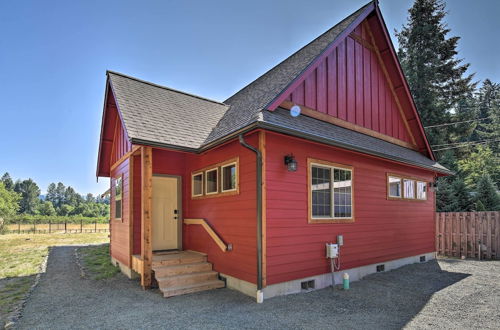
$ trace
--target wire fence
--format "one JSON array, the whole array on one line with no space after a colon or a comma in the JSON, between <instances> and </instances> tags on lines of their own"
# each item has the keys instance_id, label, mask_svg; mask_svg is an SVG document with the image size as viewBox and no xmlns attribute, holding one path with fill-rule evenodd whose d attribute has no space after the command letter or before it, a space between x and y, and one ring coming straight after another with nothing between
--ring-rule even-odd
<instances>
[{"instance_id":1,"label":"wire fence","mask_svg":"<svg viewBox=\"0 0 500 330\"><path fill-rule=\"evenodd\" d=\"M35 221L28 223L21 221L17 221L17 223L11 222L6 225L6 233L20 234L31 233L37 234L58 233L98 233L109 232L109 223L103 223L102 221L94 220L84 220L82 219L78 221L72 220L73 221L56 222L49 221L45 222L37 222Z\"/></svg>"}]
</instances>

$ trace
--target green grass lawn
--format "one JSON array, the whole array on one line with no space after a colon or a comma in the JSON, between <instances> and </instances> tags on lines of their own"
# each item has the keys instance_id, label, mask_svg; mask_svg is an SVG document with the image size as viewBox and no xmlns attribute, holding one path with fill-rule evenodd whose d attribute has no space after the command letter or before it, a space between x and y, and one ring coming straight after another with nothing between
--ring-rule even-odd
<instances>
[{"instance_id":1,"label":"green grass lawn","mask_svg":"<svg viewBox=\"0 0 500 330\"><path fill-rule=\"evenodd\" d=\"M93 279L99 280L113 277L115 275L119 272L119 268L112 265L110 261L109 248L109 244L104 244L104 245L84 247L79 249L78 251L82 258L84 268L86 273Z\"/></svg>"},{"instance_id":2,"label":"green grass lawn","mask_svg":"<svg viewBox=\"0 0 500 330\"><path fill-rule=\"evenodd\" d=\"M58 233L54 234L12 234L0 235L0 328L3 328L2 321L5 321L10 314L24 297L32 284L36 274L39 272L41 264L47 255L50 246L107 243L109 242L108 233L70 234L65 234ZM109 256L107 260L109 262Z\"/></svg>"}]
</instances>

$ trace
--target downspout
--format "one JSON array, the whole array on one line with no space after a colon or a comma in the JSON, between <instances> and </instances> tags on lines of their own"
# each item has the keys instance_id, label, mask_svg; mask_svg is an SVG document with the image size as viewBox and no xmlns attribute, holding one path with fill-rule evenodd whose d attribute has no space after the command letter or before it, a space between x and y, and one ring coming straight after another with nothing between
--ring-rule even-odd
<instances>
[{"instance_id":1,"label":"downspout","mask_svg":"<svg viewBox=\"0 0 500 330\"><path fill-rule=\"evenodd\" d=\"M239 134L239 141L241 145L253 151L256 155L256 171L257 179L256 177L257 193L257 203L256 207L257 211L257 302L261 303L263 299L262 294L263 283L262 278L262 153L256 148L248 144L245 140L243 134Z\"/></svg>"}]
</instances>

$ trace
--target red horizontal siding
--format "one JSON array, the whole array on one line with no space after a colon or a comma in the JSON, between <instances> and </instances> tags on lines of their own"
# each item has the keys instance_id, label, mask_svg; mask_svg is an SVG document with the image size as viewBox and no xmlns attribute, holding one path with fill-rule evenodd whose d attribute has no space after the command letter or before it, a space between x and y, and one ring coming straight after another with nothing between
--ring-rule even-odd
<instances>
[{"instance_id":1,"label":"red horizontal siding","mask_svg":"<svg viewBox=\"0 0 500 330\"><path fill-rule=\"evenodd\" d=\"M131 253L130 248L130 224L129 213L130 209L129 198L129 161L125 160L111 172L111 178L116 178L123 175L122 211L122 220L115 220L113 216L115 211L114 199L115 193L113 185L111 187L111 203L110 208L111 216L110 220L111 232L111 239L110 243L111 247L111 256L130 268L130 257ZM111 184L114 182L111 179Z\"/></svg>"},{"instance_id":2,"label":"red horizontal siding","mask_svg":"<svg viewBox=\"0 0 500 330\"><path fill-rule=\"evenodd\" d=\"M344 245L341 250L342 269L351 268L420 254L434 251L434 193L428 192L428 200L424 202L408 201L394 201L386 199L386 172L392 172L432 181L433 173L331 147L310 143L306 141L268 132L266 139L267 226L267 283L272 284L325 273L329 272L329 264L325 256L324 248L326 242L335 242L337 235L344 234ZM308 207L306 174L308 157L354 166L354 198L355 222L344 224L309 224L307 218ZM298 163L298 172L288 172L283 164L283 157L292 152Z\"/></svg>"}]
</instances>

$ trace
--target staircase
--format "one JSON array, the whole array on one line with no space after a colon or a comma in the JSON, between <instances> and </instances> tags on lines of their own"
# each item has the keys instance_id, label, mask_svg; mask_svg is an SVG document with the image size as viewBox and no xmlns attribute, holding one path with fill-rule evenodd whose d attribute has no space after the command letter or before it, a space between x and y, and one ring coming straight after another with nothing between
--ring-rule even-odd
<instances>
[{"instance_id":1,"label":"staircase","mask_svg":"<svg viewBox=\"0 0 500 330\"><path fill-rule=\"evenodd\" d=\"M212 264L208 262L206 254L192 251L181 251L179 252L153 255L152 268L154 272L155 278L164 297L168 297L190 293L224 287L225 283L218 279L218 273L212 270Z\"/></svg>"}]
</instances>

